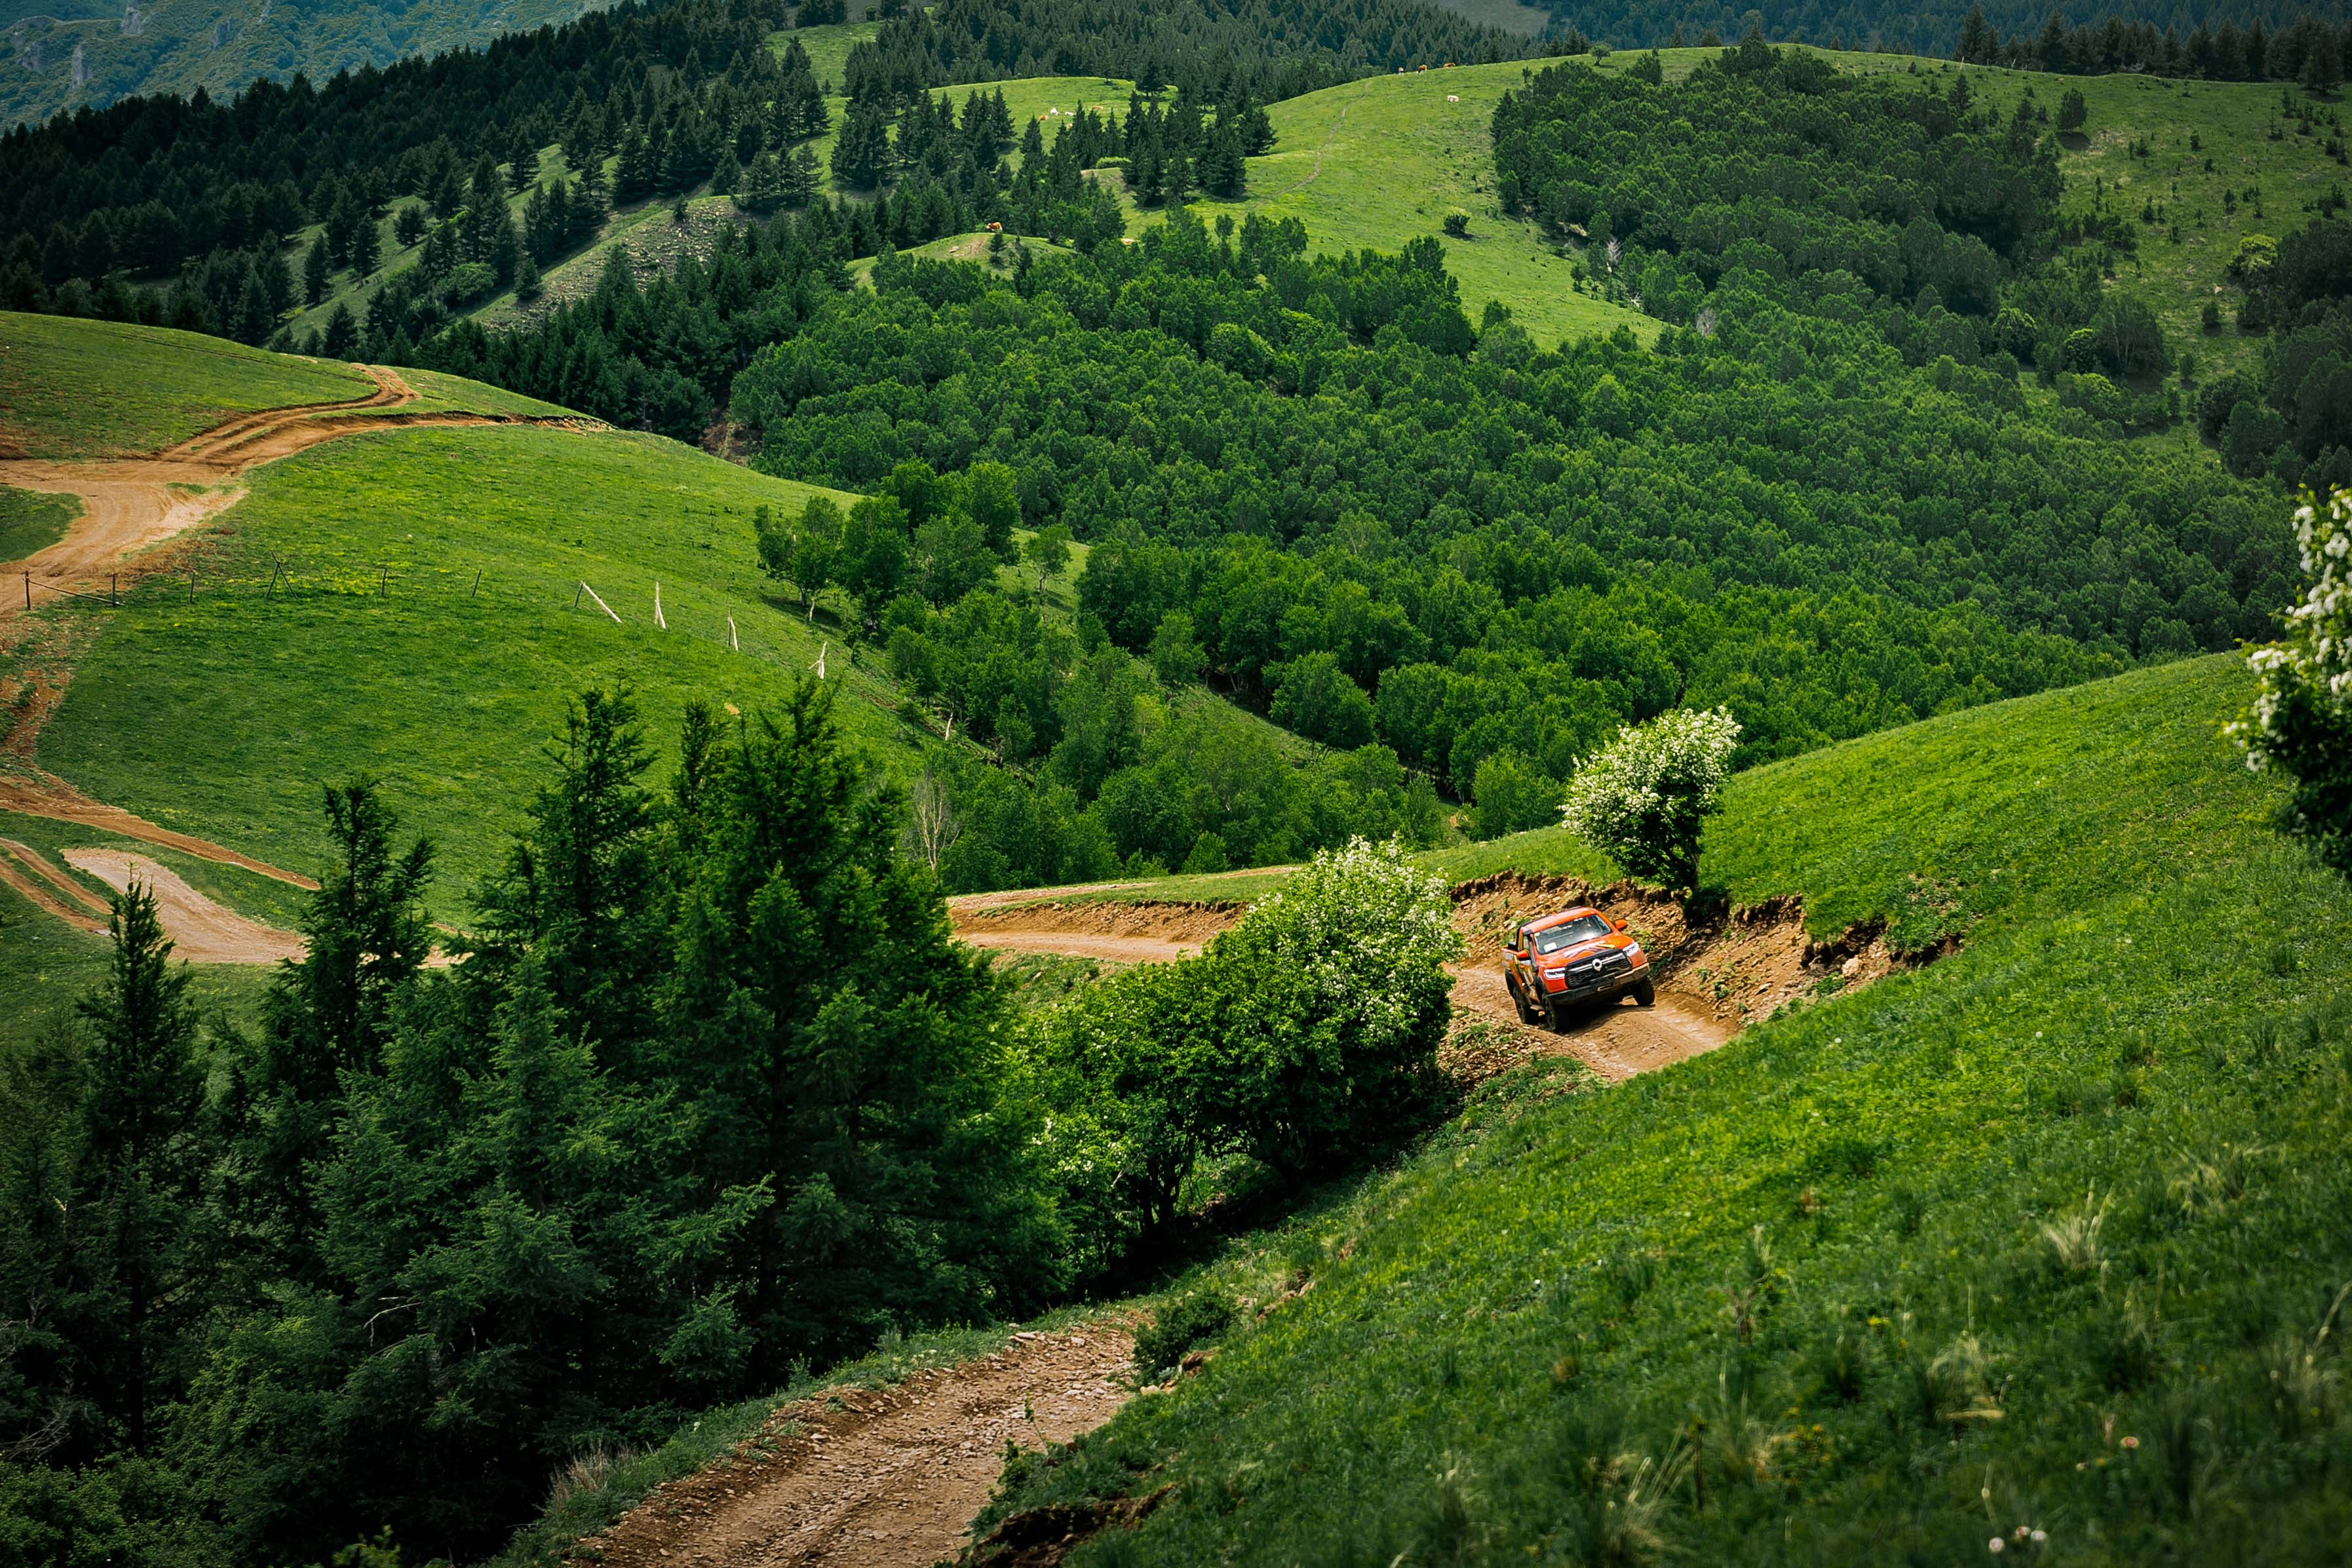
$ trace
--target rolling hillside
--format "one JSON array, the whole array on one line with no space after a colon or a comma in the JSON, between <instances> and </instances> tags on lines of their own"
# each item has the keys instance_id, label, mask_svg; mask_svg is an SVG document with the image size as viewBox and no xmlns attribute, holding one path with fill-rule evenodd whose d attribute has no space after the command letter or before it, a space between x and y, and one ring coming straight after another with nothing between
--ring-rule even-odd
<instances>
[{"instance_id":1,"label":"rolling hillside","mask_svg":"<svg viewBox=\"0 0 2352 1568\"><path fill-rule=\"evenodd\" d=\"M275 864L308 871L320 852L320 784L361 773L383 778L399 811L446 845L436 906L456 917L520 808L568 697L590 684L629 685L661 737L689 696L751 710L766 704L825 649L849 733L886 754L910 734L890 712L896 694L845 655L831 628L808 625L758 572L749 516L754 505L797 508L812 492L651 436L527 426L403 428L443 417L543 418L564 412L450 377L409 371L409 402L341 416L383 423L215 481L221 521L127 562L121 606L43 592L4 666L12 729L0 769L31 766L100 801ZM153 451L242 410L351 397L373 385L352 371L187 334L47 318L0 316L0 421L20 451L77 456ZM29 1000L68 1002L103 959L104 940L64 930L5 894L0 969L58 981ZM299 912L292 889L196 854L152 851L228 908L282 925ZM58 827L11 815L0 833L49 851L63 844ZM11 487L1 493L70 515L73 504ZM70 842L117 845L121 835L76 827ZM582 593L583 581L607 601L610 617Z\"/></svg>"},{"instance_id":2,"label":"rolling hillside","mask_svg":"<svg viewBox=\"0 0 2352 1568\"><path fill-rule=\"evenodd\" d=\"M2352 1262L2332 1215L2347 1197L2339 1139L2352 1099L2351 955L2336 883L2258 823L2265 792L2215 732L2247 691L2241 664L2224 656L1934 720L1744 775L1708 841L1706 875L1741 901L1798 893L1816 931L1881 919L1903 946L1951 939L1956 955L1755 1028L1717 1053L1610 1091L1473 1114L1418 1159L1178 1288L1294 1300L1226 1338L1222 1357L1055 1458L1013 1466L1006 1511L1174 1487L1136 1533L1108 1536L1073 1562L1516 1560L1527 1552L1584 1563L1741 1557L1769 1531L1769 1561L1959 1560L1998 1537L2087 1560L2326 1561L2352 1504L2326 1458L2345 1439L2328 1310ZM1539 862L1554 853L1542 834L1493 848ZM2317 1380L2283 1400L2282 1376Z\"/></svg>"},{"instance_id":3,"label":"rolling hillside","mask_svg":"<svg viewBox=\"0 0 2352 1568\"><path fill-rule=\"evenodd\" d=\"M1398 1167L1316 1193L1139 1303L1160 1312L1203 1297L1240 1305L1207 1364L1138 1398L1095 1433L1014 1458L974 1533L1011 1544L1067 1531L1073 1564L1284 1561L1643 1563L1729 1560L1949 1562L2002 1550L2086 1561L2331 1562L2352 1503L2332 1462L2349 1418L2333 1343L2352 1253L2329 1218L2348 1197L2339 1143L2352 1103L2352 938L2336 917L2342 887L2262 824L2269 790L2217 733L2249 689L2239 660L2196 660L1930 721L1741 775L1707 842L1706 880L1740 904L1798 895L1813 933L1878 929L1915 967L1844 995L1834 978L1714 1053L1610 1089L1547 1060L1490 1080ZM743 1439L807 1410L777 1399L717 1413L565 1501L500 1561L547 1563L662 1480L713 1465L593 1542L609 1560L635 1562L652 1538L686 1552L808 1458ZM1423 858L1449 877L1606 873L1574 840L1549 830ZM1095 891L1095 900L1260 900L1280 877L1256 873Z\"/></svg>"},{"instance_id":4,"label":"rolling hillside","mask_svg":"<svg viewBox=\"0 0 2352 1568\"><path fill-rule=\"evenodd\" d=\"M208 92L218 98L263 77L283 80L300 71L318 81L347 69L486 43L502 34L564 22L597 6L599 0L392 0L391 4L340 0L161 0L114 6L92 0L23 0L0 11L0 35L9 46L13 65L0 74L0 127L45 120L64 110L104 106L131 94Z\"/></svg>"}]
</instances>

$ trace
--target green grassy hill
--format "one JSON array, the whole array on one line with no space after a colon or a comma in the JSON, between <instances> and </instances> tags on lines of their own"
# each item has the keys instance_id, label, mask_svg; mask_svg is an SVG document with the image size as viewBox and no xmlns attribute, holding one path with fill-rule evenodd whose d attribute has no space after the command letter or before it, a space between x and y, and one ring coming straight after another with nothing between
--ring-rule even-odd
<instances>
[{"instance_id":1,"label":"green grassy hill","mask_svg":"<svg viewBox=\"0 0 2352 1568\"><path fill-rule=\"evenodd\" d=\"M248 0L152 0L126 7L81 0L29 0L8 7L0 33L11 46L14 66L0 80L0 127L47 119L60 110L105 105L132 93L192 93L201 87L217 97L263 77L285 79L299 70L320 81L345 69L488 42L499 35L567 21L598 6L599 0L330 0L276 7Z\"/></svg>"},{"instance_id":2,"label":"green grassy hill","mask_svg":"<svg viewBox=\"0 0 2352 1568\"><path fill-rule=\"evenodd\" d=\"M152 451L175 444L235 414L293 404L365 398L374 383L347 365L257 350L217 337L164 329L0 312L0 455L65 458L110 457Z\"/></svg>"},{"instance_id":3,"label":"green grassy hill","mask_svg":"<svg viewBox=\"0 0 2352 1568\"><path fill-rule=\"evenodd\" d=\"M1956 938L1952 956L1753 1029L1728 1048L1618 1088L1562 1097L1532 1080L1502 1080L1417 1159L1275 1234L1259 1236L1192 1283L1263 1300L1310 1279L1313 1289L1228 1340L1221 1358L1047 1463L1015 1467L1013 1504L1174 1489L1138 1533L1104 1538L1072 1562L1981 1561L1993 1536L2036 1560L2333 1562L2352 1526L2341 1457L2352 1434L2328 1312L2352 1270L2342 1138L2352 1106L2352 939L2342 887L2263 825L2269 792L2217 731L2249 690L2241 662L2219 656L1941 718L1743 775L1707 843L1706 874L1741 900L1801 893L1815 927L1880 917L1903 945ZM1559 859L1553 834L1489 847L1535 862Z\"/></svg>"},{"instance_id":4,"label":"green grassy hill","mask_svg":"<svg viewBox=\"0 0 2352 1568\"><path fill-rule=\"evenodd\" d=\"M590 684L628 684L664 746L690 696L754 712L817 660L824 646L849 733L887 762L913 743L885 680L846 656L835 627L808 624L758 571L750 513L756 505L797 508L813 493L653 436L526 427L401 429L346 437L245 475L246 498L176 551L198 570L197 594L172 574L129 593L121 609L67 601L28 616L0 675L63 664L70 678L32 758L97 799L289 868L313 870L320 855L319 784L359 774L377 776L409 824L445 845L436 910L456 919L520 811L568 697ZM185 334L47 318L0 316L0 400L12 438L38 452L122 454L174 442L232 412L350 394L372 385L354 372ZM0 975L94 973L105 943L68 931L0 891ZM164 853L194 883L247 915L283 924L296 914L278 883ZM562 413L458 378L408 371L420 401L395 412ZM6 489L5 534L53 534L70 509ZM110 841L107 835L8 821L0 833L37 844ZM578 591L585 580L621 619L618 625ZM69 1001L79 983L34 994ZM653 621L656 582L667 630Z\"/></svg>"},{"instance_id":5,"label":"green grassy hill","mask_svg":"<svg viewBox=\"0 0 2352 1568\"><path fill-rule=\"evenodd\" d=\"M852 733L886 744L902 727L866 697L895 705L895 695L847 663L834 633L771 601L754 554L750 513L755 504L797 508L811 493L652 436L488 428L349 437L258 471L199 559L209 591L155 582L104 617L40 743L40 762L98 798L283 864L308 869L319 856L318 784L362 771L381 776L402 813L446 845L440 910L455 915L529 798L542 741L559 729L564 701L585 685L626 683L665 739L690 696L754 710L815 661L825 640ZM578 591L584 580L622 620L615 622ZM273 564L283 559L287 575L269 591ZM654 623L656 583L667 630Z\"/></svg>"},{"instance_id":6,"label":"green grassy hill","mask_svg":"<svg viewBox=\"0 0 2352 1568\"><path fill-rule=\"evenodd\" d=\"M1278 138L1273 152L1248 162L1248 196L1239 204L1195 202L1192 209L1205 216L1250 211L1301 220L1318 252L1370 247L1391 253L1408 239L1438 235L1446 214L1457 208L1473 214L1469 238L1441 240L1474 321L1489 299L1503 301L1542 346L1631 327L1644 342L1654 337L1657 324L1640 314L1579 292L1572 259L1561 254L1528 222L1500 215L1496 204L1490 128L1496 100L1523 83L1528 66L1512 62L1371 78L1273 105L1268 111Z\"/></svg>"}]
</instances>

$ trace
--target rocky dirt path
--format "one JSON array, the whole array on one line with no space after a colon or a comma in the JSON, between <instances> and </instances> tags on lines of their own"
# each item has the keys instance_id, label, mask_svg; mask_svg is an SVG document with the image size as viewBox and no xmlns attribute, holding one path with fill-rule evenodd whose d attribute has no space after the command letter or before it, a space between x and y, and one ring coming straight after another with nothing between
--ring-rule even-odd
<instances>
[{"instance_id":1,"label":"rocky dirt path","mask_svg":"<svg viewBox=\"0 0 2352 1568\"><path fill-rule=\"evenodd\" d=\"M1894 962L1872 932L1854 932L1829 944L1808 939L1798 904L1785 900L1729 914L1695 929L1673 902L1629 884L1600 889L1572 879L1504 873L1452 888L1456 923L1467 944L1452 994L1459 1020L1475 1017L1482 1026L1478 1048L1447 1068L1479 1077L1529 1056L1570 1054L1612 1082L1704 1053L1727 1042L1745 1026L1817 988L1867 983L1890 970ZM949 909L957 937L976 947L1065 955L1116 963L1166 961L1190 954L1241 916L1244 903L1066 902L1067 895L1135 884L1094 885L951 899ZM1626 1001L1590 1011L1558 1032L1520 1023L1501 975L1501 943L1518 920L1587 902L1627 921L1652 954L1660 977L1656 1003L1644 1009Z\"/></svg>"},{"instance_id":2,"label":"rocky dirt path","mask_svg":"<svg viewBox=\"0 0 2352 1568\"><path fill-rule=\"evenodd\" d=\"M156 902L158 917L174 946L173 957L194 963L268 963L300 957L306 947L301 936L241 916L193 888L178 873L150 858L125 852L99 849L66 849L60 854L67 862L123 893L134 883L145 884Z\"/></svg>"},{"instance_id":3,"label":"rocky dirt path","mask_svg":"<svg viewBox=\"0 0 2352 1568\"><path fill-rule=\"evenodd\" d=\"M615 1568L917 1568L955 1556L1001 1473L1006 1443L1031 1449L1071 1439L1104 1423L1129 1396L1118 1379L1131 1354L1131 1336L1119 1325L1096 1323L1059 1333L1018 1334L996 1354L954 1367L915 1375L887 1390L841 1389L775 1411L760 1435L715 1465L661 1488L608 1529L583 1541L572 1559Z\"/></svg>"}]
</instances>

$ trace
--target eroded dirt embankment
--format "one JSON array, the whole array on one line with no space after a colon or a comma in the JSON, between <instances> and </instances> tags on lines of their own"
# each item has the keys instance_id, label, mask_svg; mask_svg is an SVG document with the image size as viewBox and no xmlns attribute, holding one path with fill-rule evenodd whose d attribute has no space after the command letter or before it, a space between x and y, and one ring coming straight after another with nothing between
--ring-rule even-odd
<instances>
[{"instance_id":1,"label":"eroded dirt embankment","mask_svg":"<svg viewBox=\"0 0 2352 1568\"><path fill-rule=\"evenodd\" d=\"M1458 1076L1481 1077L1530 1056L1568 1052L1613 1082L1715 1049L1751 1021L1812 994L1869 983L1895 966L1874 932L1857 930L1825 945L1806 936L1800 902L1785 898L1694 924L1675 900L1627 883L1599 889L1579 879L1504 873L1458 884L1451 891L1466 952L1454 968L1457 1026L1444 1061ZM957 936L982 947L1060 954L1117 963L1163 961L1190 954L1239 918L1246 904L1137 901L1071 903L1052 889L1015 903L1003 894L950 901ZM1659 979L1656 1003L1646 1009L1626 1002L1593 1009L1559 1033L1520 1023L1503 980L1501 946L1517 922L1578 904L1591 904L1627 922L1653 956Z\"/></svg>"}]
</instances>

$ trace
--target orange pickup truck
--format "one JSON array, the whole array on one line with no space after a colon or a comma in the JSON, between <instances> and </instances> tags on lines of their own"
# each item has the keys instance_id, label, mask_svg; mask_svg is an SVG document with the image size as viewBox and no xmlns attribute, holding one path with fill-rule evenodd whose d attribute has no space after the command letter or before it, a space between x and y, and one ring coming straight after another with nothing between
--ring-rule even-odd
<instances>
[{"instance_id":1,"label":"orange pickup truck","mask_svg":"<svg viewBox=\"0 0 2352 1568\"><path fill-rule=\"evenodd\" d=\"M1505 950L1507 983L1521 1021L1531 1024L1546 1021L1559 1030L1575 1009L1595 1003L1612 1003L1629 992L1640 1006L1651 1006L1655 997L1649 959L1624 924L1588 906L1579 906L1523 923L1514 932Z\"/></svg>"}]
</instances>

